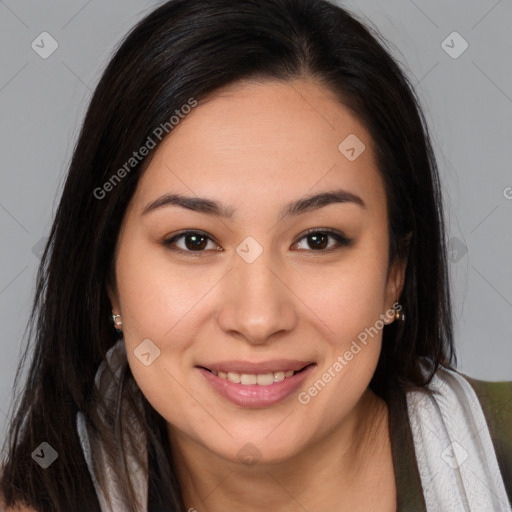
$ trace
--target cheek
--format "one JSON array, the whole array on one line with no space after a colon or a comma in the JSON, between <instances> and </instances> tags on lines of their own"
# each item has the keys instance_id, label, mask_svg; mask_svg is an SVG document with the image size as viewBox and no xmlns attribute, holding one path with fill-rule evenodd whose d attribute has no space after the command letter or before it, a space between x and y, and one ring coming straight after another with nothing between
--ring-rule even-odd
<instances>
[{"instance_id":1,"label":"cheek","mask_svg":"<svg viewBox=\"0 0 512 512\"><path fill-rule=\"evenodd\" d=\"M137 338L151 338L162 341L174 337L173 347L178 348L180 336L173 336L173 332L187 331L194 318L194 309L219 279L217 275L202 271L199 267L173 264L170 257L166 256L165 249L146 245L142 242L125 246L117 261L117 272L123 317L123 326L128 333Z\"/></svg>"},{"instance_id":2,"label":"cheek","mask_svg":"<svg viewBox=\"0 0 512 512\"><path fill-rule=\"evenodd\" d=\"M177 411L188 411L188 415L199 414L197 403L187 391L183 376L183 368L191 366L194 336L192 336L195 307L213 284L208 274L190 270L186 271L172 264L162 251L134 238L134 242L124 245L117 261L117 274L123 324L123 335L126 346L128 362L135 381L143 394L155 410L174 424L187 428ZM139 347L149 339L159 350L157 358L150 354L151 363L146 365L139 358L141 351Z\"/></svg>"},{"instance_id":3,"label":"cheek","mask_svg":"<svg viewBox=\"0 0 512 512\"><path fill-rule=\"evenodd\" d=\"M312 308L320 319L315 322L317 330L322 333L323 343L317 377L304 388L299 396L299 403L316 408L317 414L325 416L321 428L327 431L333 427L350 412L367 388L377 365L381 349L382 332L384 325L385 304L383 299L387 266L385 258L380 259L374 255L382 254L375 248L371 251L362 251L350 258L327 276L324 270L324 277L320 280L320 270L309 291Z\"/></svg>"},{"instance_id":4,"label":"cheek","mask_svg":"<svg viewBox=\"0 0 512 512\"><path fill-rule=\"evenodd\" d=\"M385 304L384 300L387 263L385 259L375 256L382 253L375 247L352 252L351 256L328 271L324 268L317 269L308 275L308 286L303 285L303 296L307 298L308 305L318 317L331 344L343 346L348 342L357 337L360 332L373 325L384 312Z\"/></svg>"}]
</instances>

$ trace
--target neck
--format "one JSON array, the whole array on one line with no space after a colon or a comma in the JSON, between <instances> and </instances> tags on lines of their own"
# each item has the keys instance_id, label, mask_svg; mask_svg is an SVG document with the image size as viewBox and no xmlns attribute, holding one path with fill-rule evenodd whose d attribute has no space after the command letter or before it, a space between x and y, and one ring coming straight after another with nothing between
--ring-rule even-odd
<instances>
[{"instance_id":1,"label":"neck","mask_svg":"<svg viewBox=\"0 0 512 512\"><path fill-rule=\"evenodd\" d=\"M349 416L333 430L289 459L280 463L247 465L223 459L175 430L169 428L170 439L186 510L216 512L239 508L247 512L260 511L265 508L276 512L294 510L327 510L336 502L336 510L358 510L362 503L373 503L382 511L382 496L377 496L382 489L393 490L393 496L387 496L390 500L394 499L394 477L389 436L386 403L368 389Z\"/></svg>"}]
</instances>

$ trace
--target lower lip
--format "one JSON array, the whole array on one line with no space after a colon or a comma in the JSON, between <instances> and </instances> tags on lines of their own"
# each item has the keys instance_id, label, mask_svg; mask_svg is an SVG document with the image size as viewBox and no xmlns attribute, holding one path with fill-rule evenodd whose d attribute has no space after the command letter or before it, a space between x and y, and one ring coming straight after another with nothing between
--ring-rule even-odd
<instances>
[{"instance_id":1,"label":"lower lip","mask_svg":"<svg viewBox=\"0 0 512 512\"><path fill-rule=\"evenodd\" d=\"M244 407L260 408L270 406L283 400L299 388L312 370L315 365L310 365L300 372L295 374L291 377L285 378L283 381L265 386L255 385L246 385L235 383L219 377L204 368L198 368L215 390L228 400L237 405Z\"/></svg>"}]
</instances>

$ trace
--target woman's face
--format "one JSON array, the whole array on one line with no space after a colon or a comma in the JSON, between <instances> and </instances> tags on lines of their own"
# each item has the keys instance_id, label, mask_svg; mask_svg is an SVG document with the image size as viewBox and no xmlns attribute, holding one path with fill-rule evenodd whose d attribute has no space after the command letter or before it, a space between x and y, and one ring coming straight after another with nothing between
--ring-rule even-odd
<instances>
[{"instance_id":1,"label":"woman's face","mask_svg":"<svg viewBox=\"0 0 512 512\"><path fill-rule=\"evenodd\" d=\"M372 141L361 123L327 90L309 79L287 83L243 83L225 89L191 110L157 149L129 205L121 228L116 257L117 294L109 290L114 312L121 315L129 365L137 383L153 407L166 419L172 441L195 446L205 454L235 461L277 462L290 458L344 426L362 403L379 357L383 324L393 321L390 309L400 293L404 267L394 266L388 277L388 223L384 185L377 169ZM184 204L160 199L169 195L180 195Z\"/></svg>"}]
</instances>

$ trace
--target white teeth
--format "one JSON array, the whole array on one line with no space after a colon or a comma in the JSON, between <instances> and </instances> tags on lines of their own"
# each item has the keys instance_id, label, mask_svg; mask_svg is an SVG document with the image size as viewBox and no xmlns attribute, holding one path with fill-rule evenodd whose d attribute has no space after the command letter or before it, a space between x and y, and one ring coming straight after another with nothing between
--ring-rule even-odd
<instances>
[{"instance_id":1,"label":"white teeth","mask_svg":"<svg viewBox=\"0 0 512 512\"><path fill-rule=\"evenodd\" d=\"M241 374L240 377L240 383L244 385L255 385L257 382L257 375L253 374Z\"/></svg>"},{"instance_id":2,"label":"white teeth","mask_svg":"<svg viewBox=\"0 0 512 512\"><path fill-rule=\"evenodd\" d=\"M279 371L270 373L258 374L249 374L234 372L212 371L213 374L234 383L240 383L243 385L258 385L265 386L281 382L286 378L293 376L295 372L294 370L290 370L286 371Z\"/></svg>"},{"instance_id":3,"label":"white teeth","mask_svg":"<svg viewBox=\"0 0 512 512\"><path fill-rule=\"evenodd\" d=\"M274 382L280 382L284 380L285 378L285 372L281 371L277 371L279 372L274 372L273 376L274 378Z\"/></svg>"},{"instance_id":4,"label":"white teeth","mask_svg":"<svg viewBox=\"0 0 512 512\"><path fill-rule=\"evenodd\" d=\"M274 374L272 373L268 373L264 374L258 374L257 377L257 384L261 386L266 386L272 384L274 381Z\"/></svg>"},{"instance_id":5,"label":"white teeth","mask_svg":"<svg viewBox=\"0 0 512 512\"><path fill-rule=\"evenodd\" d=\"M238 373L232 372L228 372L227 375L227 379L235 383L240 383L241 379L240 374Z\"/></svg>"}]
</instances>

